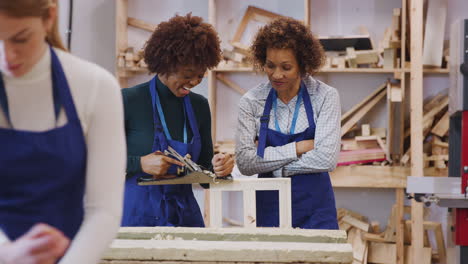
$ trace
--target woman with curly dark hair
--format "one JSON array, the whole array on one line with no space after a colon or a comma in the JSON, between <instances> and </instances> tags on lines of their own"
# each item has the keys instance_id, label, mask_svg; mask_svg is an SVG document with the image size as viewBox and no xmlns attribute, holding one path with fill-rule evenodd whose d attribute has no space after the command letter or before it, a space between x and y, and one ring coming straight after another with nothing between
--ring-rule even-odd
<instances>
[{"instance_id":1,"label":"woman with curly dark hair","mask_svg":"<svg viewBox=\"0 0 468 264\"><path fill-rule=\"evenodd\" d=\"M176 15L168 21L159 24L146 44L144 51L144 58L150 71L156 75L151 81L131 88L123 89L127 146L127 175L125 191L123 226L176 226L203 227L204 223L199 207L194 197L191 184L173 185L138 186L136 178L151 175L156 179L174 178L181 163L163 154L169 145L183 156L190 153L193 161L207 168L212 168L217 176L226 176L231 173L235 160L229 155L218 154L213 157L213 146L211 136L211 122L209 105L206 98L190 91L201 82L207 69L211 69L219 63L221 57L219 37L212 26L203 22L202 18L188 14L184 16Z\"/></svg>"},{"instance_id":2,"label":"woman with curly dark hair","mask_svg":"<svg viewBox=\"0 0 468 264\"><path fill-rule=\"evenodd\" d=\"M340 104L337 90L315 79L311 76L318 71L324 60L324 51L318 40L313 36L309 29L300 22L290 18L281 18L273 21L260 29L254 39L251 49L255 66L262 69L267 74L269 81L252 89L241 98L236 139L236 161L241 172L246 175L258 174L259 178L280 177L290 177L292 187L292 217L293 227L313 229L338 229L334 196L328 172L335 168L340 145ZM258 191L256 196L257 210L257 226L268 227L275 227L279 226L278 195L273 191Z\"/></svg>"}]
</instances>

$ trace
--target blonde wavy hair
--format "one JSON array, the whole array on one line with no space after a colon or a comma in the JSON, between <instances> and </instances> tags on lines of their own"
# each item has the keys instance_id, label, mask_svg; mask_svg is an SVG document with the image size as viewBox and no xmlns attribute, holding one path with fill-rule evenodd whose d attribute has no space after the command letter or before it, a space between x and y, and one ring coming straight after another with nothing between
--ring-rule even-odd
<instances>
[{"instance_id":1,"label":"blonde wavy hair","mask_svg":"<svg viewBox=\"0 0 468 264\"><path fill-rule=\"evenodd\" d=\"M18 18L25 17L35 17L48 18L49 14L49 8L54 6L58 9L58 0L0 0L0 12L2 12L9 16ZM58 28L58 16L55 20L51 30L47 33L46 40L49 44L56 48L61 49L65 51L67 50L64 45L61 39Z\"/></svg>"}]
</instances>

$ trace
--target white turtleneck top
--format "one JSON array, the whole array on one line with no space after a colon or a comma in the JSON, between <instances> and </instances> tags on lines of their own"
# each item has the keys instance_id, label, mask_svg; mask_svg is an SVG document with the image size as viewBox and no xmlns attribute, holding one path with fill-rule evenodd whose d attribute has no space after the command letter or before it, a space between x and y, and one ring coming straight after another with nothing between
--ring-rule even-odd
<instances>
[{"instance_id":1,"label":"white turtleneck top","mask_svg":"<svg viewBox=\"0 0 468 264\"><path fill-rule=\"evenodd\" d=\"M55 49L63 68L69 84L71 92L84 134L87 147L87 157L86 180L84 203L85 213L84 219L79 231L71 244L69 249L59 264L70 264L97 263L101 256L115 236L120 225L123 199L123 187L125 175L126 149L124 130L122 101L119 85L114 77L101 67L78 58L68 53ZM51 52L47 48L45 53L32 70L23 76L18 78L3 75L9 107L11 121L14 129L33 131L45 131L57 127L54 111L51 74ZM0 110L0 127L9 128L8 123L2 110ZM59 114L58 125L64 125L67 121L63 108Z\"/></svg>"}]
</instances>

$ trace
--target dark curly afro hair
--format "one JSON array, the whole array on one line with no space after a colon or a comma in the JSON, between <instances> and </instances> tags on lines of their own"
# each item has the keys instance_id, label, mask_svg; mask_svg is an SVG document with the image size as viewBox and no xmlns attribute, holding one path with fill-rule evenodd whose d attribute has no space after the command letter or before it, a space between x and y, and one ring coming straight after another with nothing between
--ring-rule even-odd
<instances>
[{"instance_id":1,"label":"dark curly afro hair","mask_svg":"<svg viewBox=\"0 0 468 264\"><path fill-rule=\"evenodd\" d=\"M312 33L309 28L298 21L294 19L285 17L276 19L259 29L254 39L252 46L250 47L255 68L261 71L266 63L267 48L292 49L295 54L299 67L302 76L315 74L323 64L325 60L325 55L324 50L318 39L312 35Z\"/></svg>"},{"instance_id":2,"label":"dark curly afro hair","mask_svg":"<svg viewBox=\"0 0 468 264\"><path fill-rule=\"evenodd\" d=\"M221 59L220 41L217 33L210 24L203 22L202 17L194 16L190 13L185 16L176 15L169 20L159 24L146 44L144 48L144 59L151 73L163 74L171 74L177 72L179 66L184 65L189 65L201 69L210 69L218 65Z\"/></svg>"}]
</instances>

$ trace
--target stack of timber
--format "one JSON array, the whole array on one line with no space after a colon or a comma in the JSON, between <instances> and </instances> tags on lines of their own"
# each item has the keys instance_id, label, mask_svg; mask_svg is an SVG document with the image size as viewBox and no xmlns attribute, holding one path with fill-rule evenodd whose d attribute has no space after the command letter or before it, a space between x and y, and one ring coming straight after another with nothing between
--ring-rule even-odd
<instances>
[{"instance_id":1,"label":"stack of timber","mask_svg":"<svg viewBox=\"0 0 468 264\"><path fill-rule=\"evenodd\" d=\"M100 264L117 264L130 263L135 264L168 263L212 264L277 263L352 263L352 250L351 245L347 243L345 232L340 230L313 230L282 228L201 228L169 227L127 227L121 228L117 238L101 260Z\"/></svg>"},{"instance_id":2,"label":"stack of timber","mask_svg":"<svg viewBox=\"0 0 468 264\"><path fill-rule=\"evenodd\" d=\"M447 167L448 159L448 139L449 121L448 104L449 100L447 94L441 93L424 101L423 114L423 120L424 160L424 167L429 168L434 171L433 175L443 176L447 176L448 171ZM401 164L409 166L409 162L411 158L410 155L411 150L409 145L401 160ZM405 137L408 137L410 133L410 127L408 126L405 132Z\"/></svg>"},{"instance_id":3,"label":"stack of timber","mask_svg":"<svg viewBox=\"0 0 468 264\"><path fill-rule=\"evenodd\" d=\"M134 47L130 47L124 52L119 54L117 62L118 64L118 68L122 70L135 71L147 71L147 65L144 60L144 51L142 50L135 51Z\"/></svg>"},{"instance_id":4,"label":"stack of timber","mask_svg":"<svg viewBox=\"0 0 468 264\"><path fill-rule=\"evenodd\" d=\"M398 222L396 218L396 204L392 210L386 229L381 232L379 222L369 222L367 218L355 212L341 208L337 209L338 220L340 229L346 231L348 235L348 242L353 246L353 264L364 264L368 263L385 264L392 264L396 263L396 230ZM423 255L418 257L418 263L424 264L437 263L446 264L446 249L441 224L437 222L424 221L424 244ZM409 220L404 222L404 263L410 263L411 255L411 225ZM434 245L431 245L429 238L430 231L435 239ZM405 213L410 214L411 207L405 207ZM427 217L428 209L424 211Z\"/></svg>"},{"instance_id":5,"label":"stack of timber","mask_svg":"<svg viewBox=\"0 0 468 264\"><path fill-rule=\"evenodd\" d=\"M342 146L338 161L338 166L354 164L364 164L378 162L383 162L389 159L388 150L385 139L386 135L385 129L378 128L372 129L369 124L362 124L360 131L358 128L358 122L367 114L381 101L387 96L387 82L385 82L372 93L344 114L341 116L341 126Z\"/></svg>"}]
</instances>

